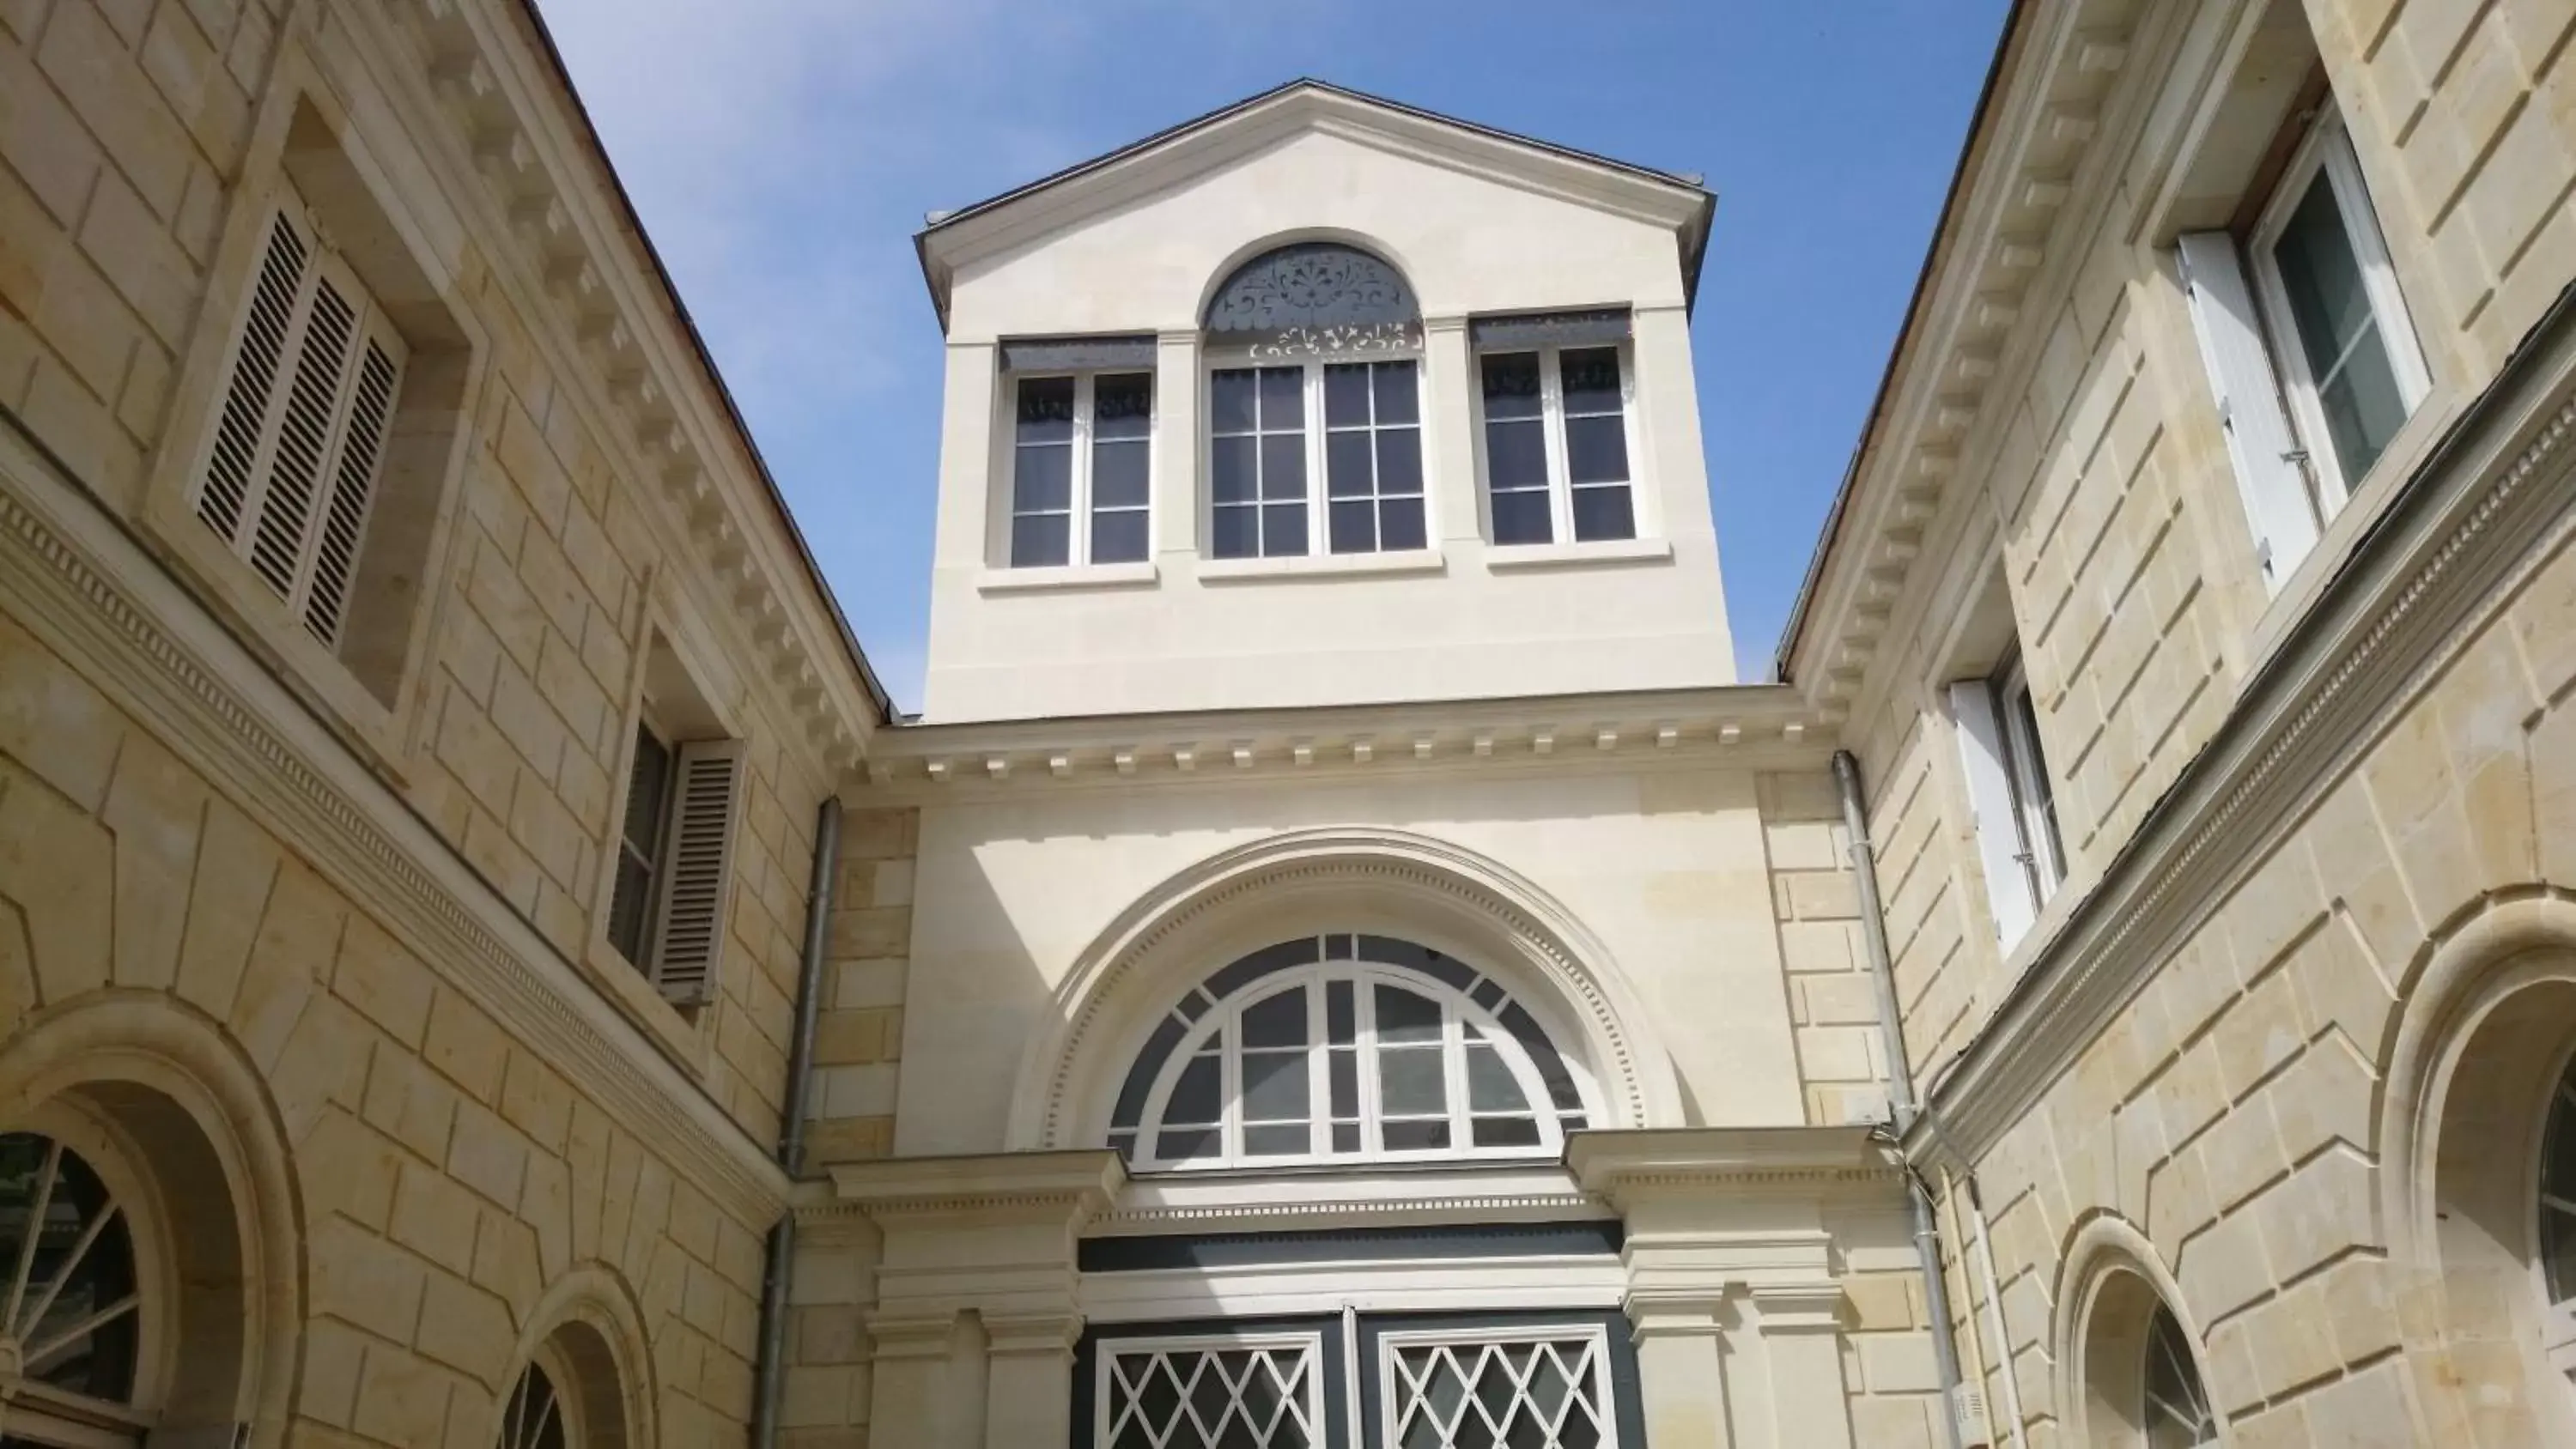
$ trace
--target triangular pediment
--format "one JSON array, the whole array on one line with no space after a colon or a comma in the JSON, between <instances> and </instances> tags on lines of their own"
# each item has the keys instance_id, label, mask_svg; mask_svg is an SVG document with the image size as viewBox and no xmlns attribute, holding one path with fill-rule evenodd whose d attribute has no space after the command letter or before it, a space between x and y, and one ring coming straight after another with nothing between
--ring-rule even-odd
<instances>
[{"instance_id":1,"label":"triangular pediment","mask_svg":"<svg viewBox=\"0 0 2576 1449\"><path fill-rule=\"evenodd\" d=\"M1694 288L1714 199L1695 176L1656 170L1505 132L1309 79L1300 79L957 211L935 214L916 240L928 284L945 324L950 281L962 267L1046 241L1099 217L1309 138L1327 137L1673 230L1687 286Z\"/></svg>"}]
</instances>

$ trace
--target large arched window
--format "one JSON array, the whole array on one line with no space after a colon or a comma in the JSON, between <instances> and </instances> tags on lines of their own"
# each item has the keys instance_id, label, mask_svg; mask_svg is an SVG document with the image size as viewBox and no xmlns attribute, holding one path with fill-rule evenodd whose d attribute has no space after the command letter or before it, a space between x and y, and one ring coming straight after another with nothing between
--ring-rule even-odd
<instances>
[{"instance_id":1,"label":"large arched window","mask_svg":"<svg viewBox=\"0 0 2576 1449\"><path fill-rule=\"evenodd\" d=\"M1243 956L1188 991L1156 1026L1130 1071L1113 1112L1109 1141L1138 1171L1281 1165L1324 1160L1506 1157L1554 1154L1566 1133L1586 1125L1585 1084L1531 1014L1494 982L1455 959L1416 944L1376 935L1334 934L1285 941Z\"/></svg>"},{"instance_id":2,"label":"large arched window","mask_svg":"<svg viewBox=\"0 0 2576 1449\"><path fill-rule=\"evenodd\" d=\"M2181 1324L2168 1307L2158 1304L2149 1324L2141 1376L2140 1420L2145 1424L2147 1449L2193 1449L2218 1443L2218 1427L2187 1336Z\"/></svg>"},{"instance_id":3,"label":"large arched window","mask_svg":"<svg viewBox=\"0 0 2576 1449\"><path fill-rule=\"evenodd\" d=\"M130 1195L85 1154L55 1135L24 1131L0 1134L0 1384L10 1388L0 1425L7 1442L81 1446L140 1441L148 1418L138 1402L148 1312L135 1228L126 1200Z\"/></svg>"}]
</instances>

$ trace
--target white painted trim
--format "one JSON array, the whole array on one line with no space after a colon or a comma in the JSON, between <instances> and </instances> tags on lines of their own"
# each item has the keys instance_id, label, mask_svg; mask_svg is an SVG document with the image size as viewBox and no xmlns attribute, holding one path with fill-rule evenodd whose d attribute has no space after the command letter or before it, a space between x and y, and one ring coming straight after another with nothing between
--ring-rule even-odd
<instances>
[{"instance_id":1,"label":"white painted trim","mask_svg":"<svg viewBox=\"0 0 2576 1449\"><path fill-rule=\"evenodd\" d=\"M1435 546L1422 549L1374 553L1316 553L1271 557L1223 559L1202 555L1195 565L1195 575L1201 582L1214 583L1337 576L1441 573L1447 567L1442 549Z\"/></svg>"},{"instance_id":2,"label":"white painted trim","mask_svg":"<svg viewBox=\"0 0 2576 1449\"><path fill-rule=\"evenodd\" d=\"M1128 563L1076 565L1060 567L988 567L976 578L976 589L983 594L1065 592L1092 589L1150 587L1159 585L1159 566L1150 559Z\"/></svg>"},{"instance_id":3,"label":"white painted trim","mask_svg":"<svg viewBox=\"0 0 2576 1449\"><path fill-rule=\"evenodd\" d=\"M1093 1442L1100 1449L1125 1440L1113 1436L1112 1376L1115 1363L1121 1359L1155 1356L1170 1352L1205 1353L1231 1349L1294 1349L1301 1355L1306 1389L1303 1418L1311 1442L1325 1442L1330 1436L1324 1413L1322 1335L1316 1332L1293 1333L1216 1334L1112 1339L1099 1343L1096 1347Z\"/></svg>"},{"instance_id":4,"label":"white painted trim","mask_svg":"<svg viewBox=\"0 0 2576 1449\"><path fill-rule=\"evenodd\" d=\"M1631 539L1525 545L1495 545L1488 548L1485 558L1487 567L1493 572L1668 561L1673 555L1670 540L1659 537L1643 537Z\"/></svg>"},{"instance_id":5,"label":"white painted trim","mask_svg":"<svg viewBox=\"0 0 2576 1449\"><path fill-rule=\"evenodd\" d=\"M1477 1328L1408 1330L1382 1333L1377 1340L1378 1399L1380 1407L1380 1444L1397 1445L1398 1385L1396 1352L1403 1347L1513 1345L1576 1340L1587 1342L1591 1374L1590 1407L1601 1431L1597 1449L1618 1449L1618 1399L1609 1364L1609 1341L1606 1329L1598 1323L1561 1325L1518 1325Z\"/></svg>"},{"instance_id":6,"label":"white painted trim","mask_svg":"<svg viewBox=\"0 0 2576 1449\"><path fill-rule=\"evenodd\" d=\"M1627 1271L1615 1256L1535 1256L1442 1258L1206 1267L1083 1274L1077 1296L1083 1315L1093 1323L1144 1322L1200 1317L1261 1317L1335 1313L1346 1305L1362 1313L1506 1311L1519 1309L1616 1310L1627 1288Z\"/></svg>"}]
</instances>

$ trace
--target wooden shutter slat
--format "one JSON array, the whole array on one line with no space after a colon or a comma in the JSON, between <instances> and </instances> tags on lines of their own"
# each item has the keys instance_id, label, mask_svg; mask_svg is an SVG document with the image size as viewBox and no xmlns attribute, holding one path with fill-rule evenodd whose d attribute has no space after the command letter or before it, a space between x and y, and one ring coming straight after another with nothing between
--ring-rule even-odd
<instances>
[{"instance_id":1,"label":"wooden shutter slat","mask_svg":"<svg viewBox=\"0 0 2576 1449\"><path fill-rule=\"evenodd\" d=\"M725 936L743 749L740 741L708 741L681 744L675 774L667 850L652 960L652 976L665 998L683 1006L711 1000Z\"/></svg>"},{"instance_id":2,"label":"wooden shutter slat","mask_svg":"<svg viewBox=\"0 0 2576 1449\"><path fill-rule=\"evenodd\" d=\"M280 403L275 442L253 536L249 562L282 599L293 595L322 468L331 440L350 344L357 319L356 307L327 279L316 279L309 317L298 346L288 392Z\"/></svg>"},{"instance_id":3,"label":"wooden shutter slat","mask_svg":"<svg viewBox=\"0 0 2576 1449\"><path fill-rule=\"evenodd\" d=\"M309 631L326 646L336 646L377 477L380 457L398 393L400 366L397 353L387 347L387 340L371 334L364 339L329 498L316 548L303 615Z\"/></svg>"},{"instance_id":4,"label":"wooden shutter slat","mask_svg":"<svg viewBox=\"0 0 2576 1449\"><path fill-rule=\"evenodd\" d=\"M2297 440L2283 402L2255 303L2233 236L2224 232L2186 233L2177 240L2190 311L2203 360L2219 407L2232 465L2268 586L2276 590L2317 541L2318 527Z\"/></svg>"},{"instance_id":5,"label":"wooden shutter slat","mask_svg":"<svg viewBox=\"0 0 2576 1449\"><path fill-rule=\"evenodd\" d=\"M273 390L308 257L308 247L287 213L275 215L241 339L226 388L214 445L198 500L198 516L229 544L237 539L243 511L256 479L255 467Z\"/></svg>"}]
</instances>

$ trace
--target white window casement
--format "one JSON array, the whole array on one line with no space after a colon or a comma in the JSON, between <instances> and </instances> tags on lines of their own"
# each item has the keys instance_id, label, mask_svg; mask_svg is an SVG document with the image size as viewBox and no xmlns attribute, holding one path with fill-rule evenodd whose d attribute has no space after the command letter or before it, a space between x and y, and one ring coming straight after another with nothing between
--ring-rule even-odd
<instances>
[{"instance_id":1,"label":"white window casement","mask_svg":"<svg viewBox=\"0 0 2576 1449\"><path fill-rule=\"evenodd\" d=\"M1487 526L1492 543L1502 547L1629 540L1640 535L1633 463L1639 452L1635 428L1634 364L1626 311L1471 319L1471 342L1478 350L1478 394Z\"/></svg>"},{"instance_id":2,"label":"white window casement","mask_svg":"<svg viewBox=\"0 0 2576 1449\"><path fill-rule=\"evenodd\" d=\"M2329 100L2298 145L2253 225L2244 232L2188 232L2177 241L2194 323L2267 581L2276 591L2374 467L2430 389L2430 375L2400 291L2347 129Z\"/></svg>"},{"instance_id":3,"label":"white window casement","mask_svg":"<svg viewBox=\"0 0 2576 1449\"><path fill-rule=\"evenodd\" d=\"M2018 650L2011 651L1988 676L1952 683L1948 691L1959 738L1979 853L2001 948L2009 953L2064 878L2065 860L2034 702Z\"/></svg>"},{"instance_id":4,"label":"white window casement","mask_svg":"<svg viewBox=\"0 0 2576 1449\"><path fill-rule=\"evenodd\" d=\"M356 277L289 194L272 217L222 391L212 446L193 493L193 512L325 648L337 648L347 612L407 353L405 343Z\"/></svg>"},{"instance_id":5,"label":"white window casement","mask_svg":"<svg viewBox=\"0 0 2576 1449\"><path fill-rule=\"evenodd\" d=\"M1387 1446L1437 1445L1465 1449L1515 1449L1522 1445L1617 1449L1618 1441L1606 1332L1597 1324L1562 1327L1390 1332L1379 1337L1380 1443Z\"/></svg>"},{"instance_id":6,"label":"white window casement","mask_svg":"<svg viewBox=\"0 0 2576 1449\"><path fill-rule=\"evenodd\" d=\"M1104 1340L1098 1348L1091 1443L1099 1449L1121 1449L1125 1446L1237 1446L1241 1449L1310 1449L1332 1441L1324 1406L1320 1335L1313 1332Z\"/></svg>"},{"instance_id":7,"label":"white window casement","mask_svg":"<svg viewBox=\"0 0 2576 1449\"><path fill-rule=\"evenodd\" d=\"M741 739L711 736L708 711L669 645L656 636L647 659L645 694L635 721L605 925L609 943L673 1005L688 1008L713 1000L726 932L734 853L742 806L746 747Z\"/></svg>"},{"instance_id":8,"label":"white window casement","mask_svg":"<svg viewBox=\"0 0 2576 1449\"><path fill-rule=\"evenodd\" d=\"M1402 552L1428 548L1420 363L1415 356L1372 355L1343 361L1322 357L1275 364L1213 366L1208 378L1208 553L1218 560Z\"/></svg>"},{"instance_id":9,"label":"white window casement","mask_svg":"<svg viewBox=\"0 0 2576 1449\"><path fill-rule=\"evenodd\" d=\"M1150 549L1150 485L1154 409L1153 372L1121 370L1014 376L1014 431L1009 457L1008 563L1013 568L1054 567L1142 563Z\"/></svg>"}]
</instances>

